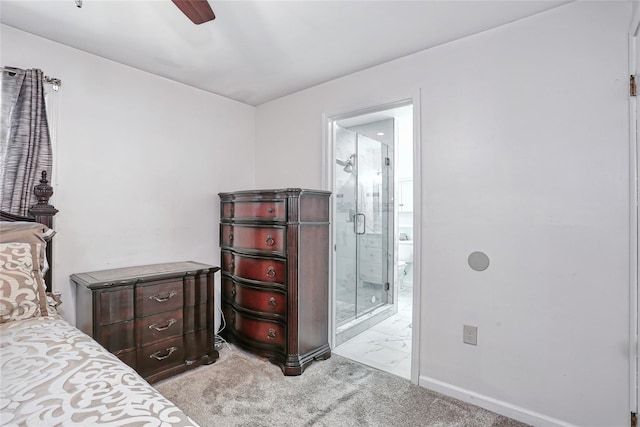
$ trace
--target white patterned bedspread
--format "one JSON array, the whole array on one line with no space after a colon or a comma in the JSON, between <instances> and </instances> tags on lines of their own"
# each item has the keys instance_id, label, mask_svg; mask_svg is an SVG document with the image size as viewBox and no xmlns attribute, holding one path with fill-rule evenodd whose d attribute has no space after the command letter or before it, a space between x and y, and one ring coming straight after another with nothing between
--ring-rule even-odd
<instances>
[{"instance_id":1,"label":"white patterned bedspread","mask_svg":"<svg viewBox=\"0 0 640 427\"><path fill-rule=\"evenodd\" d=\"M0 324L0 425L55 426L197 426L183 412L157 392L132 369L102 347L89 337L60 318L42 317Z\"/></svg>"}]
</instances>

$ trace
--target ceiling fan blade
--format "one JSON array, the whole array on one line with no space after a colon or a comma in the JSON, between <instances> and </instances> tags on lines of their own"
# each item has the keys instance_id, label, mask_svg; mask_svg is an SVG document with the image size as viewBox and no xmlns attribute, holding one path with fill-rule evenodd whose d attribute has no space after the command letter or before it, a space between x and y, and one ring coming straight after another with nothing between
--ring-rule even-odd
<instances>
[{"instance_id":1,"label":"ceiling fan blade","mask_svg":"<svg viewBox=\"0 0 640 427\"><path fill-rule=\"evenodd\" d=\"M194 23L198 25L215 19L215 15L210 6L207 0L172 0L175 5Z\"/></svg>"}]
</instances>

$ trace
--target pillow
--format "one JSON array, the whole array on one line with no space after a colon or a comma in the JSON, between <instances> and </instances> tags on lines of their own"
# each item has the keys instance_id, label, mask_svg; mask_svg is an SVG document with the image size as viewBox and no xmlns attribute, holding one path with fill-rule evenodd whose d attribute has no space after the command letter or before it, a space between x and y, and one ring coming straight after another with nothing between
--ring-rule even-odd
<instances>
[{"instance_id":1,"label":"pillow","mask_svg":"<svg viewBox=\"0 0 640 427\"><path fill-rule=\"evenodd\" d=\"M37 244L42 244L46 249L46 244L56 232L43 224L35 222L14 222L0 221L0 243L8 243L15 242ZM40 256L40 266L43 276L49 268L45 250L43 249Z\"/></svg>"},{"instance_id":2,"label":"pillow","mask_svg":"<svg viewBox=\"0 0 640 427\"><path fill-rule=\"evenodd\" d=\"M35 317L55 315L55 310L48 307L41 271L36 263L45 247L41 244L19 243L0 243L0 323L25 319Z\"/></svg>"},{"instance_id":3,"label":"pillow","mask_svg":"<svg viewBox=\"0 0 640 427\"><path fill-rule=\"evenodd\" d=\"M43 224L35 222L23 222L19 221L15 222L5 221L0 221L0 243L16 242L39 243L45 243L49 241L56 232Z\"/></svg>"}]
</instances>

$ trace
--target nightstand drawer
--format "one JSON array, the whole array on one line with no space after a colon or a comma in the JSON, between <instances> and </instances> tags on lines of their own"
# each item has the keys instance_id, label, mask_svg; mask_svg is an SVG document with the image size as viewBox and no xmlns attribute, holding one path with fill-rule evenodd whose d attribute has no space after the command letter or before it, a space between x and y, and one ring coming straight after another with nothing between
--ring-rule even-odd
<instances>
[{"instance_id":1,"label":"nightstand drawer","mask_svg":"<svg viewBox=\"0 0 640 427\"><path fill-rule=\"evenodd\" d=\"M121 361L133 368L137 370L137 352L136 348L131 350L114 353Z\"/></svg>"},{"instance_id":2,"label":"nightstand drawer","mask_svg":"<svg viewBox=\"0 0 640 427\"><path fill-rule=\"evenodd\" d=\"M184 363L185 353L183 336L175 338L161 341L157 343L142 348L138 355L137 366L138 372L144 377L151 375L156 373Z\"/></svg>"},{"instance_id":3,"label":"nightstand drawer","mask_svg":"<svg viewBox=\"0 0 640 427\"><path fill-rule=\"evenodd\" d=\"M105 290L99 292L95 302L96 319L100 325L107 325L124 321L131 320L134 318L134 308L133 299L134 291L132 286L124 288L118 288L114 290Z\"/></svg>"},{"instance_id":4,"label":"nightstand drawer","mask_svg":"<svg viewBox=\"0 0 640 427\"><path fill-rule=\"evenodd\" d=\"M221 246L233 249L255 251L263 251L284 254L285 244L285 240L284 227L255 227L240 225L232 225L222 224L220 234Z\"/></svg>"},{"instance_id":5,"label":"nightstand drawer","mask_svg":"<svg viewBox=\"0 0 640 427\"><path fill-rule=\"evenodd\" d=\"M145 286L140 286L136 288L136 316L140 317L176 309L183 307L183 282L180 280Z\"/></svg>"},{"instance_id":6,"label":"nightstand drawer","mask_svg":"<svg viewBox=\"0 0 640 427\"><path fill-rule=\"evenodd\" d=\"M164 312L137 319L138 329L138 333L141 340L141 345L146 345L155 341L183 335L183 310L179 309L171 311Z\"/></svg>"},{"instance_id":7,"label":"nightstand drawer","mask_svg":"<svg viewBox=\"0 0 640 427\"><path fill-rule=\"evenodd\" d=\"M240 283L235 282L227 277L223 277L222 282L222 290L225 300L232 302L243 308L255 311L285 316L286 310L287 297L285 292L267 288L250 287Z\"/></svg>"},{"instance_id":8,"label":"nightstand drawer","mask_svg":"<svg viewBox=\"0 0 640 427\"><path fill-rule=\"evenodd\" d=\"M109 351L115 354L125 350L135 349L136 345L135 340L135 321L131 320L130 321L122 322L104 326L100 328L100 335L97 340Z\"/></svg>"}]
</instances>

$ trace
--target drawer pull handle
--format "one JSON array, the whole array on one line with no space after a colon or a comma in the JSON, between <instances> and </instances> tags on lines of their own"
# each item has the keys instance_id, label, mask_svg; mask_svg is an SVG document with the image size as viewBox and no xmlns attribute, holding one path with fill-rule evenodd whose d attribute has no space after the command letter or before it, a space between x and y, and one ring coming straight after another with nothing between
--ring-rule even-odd
<instances>
[{"instance_id":1,"label":"drawer pull handle","mask_svg":"<svg viewBox=\"0 0 640 427\"><path fill-rule=\"evenodd\" d=\"M159 351L151 354L149 358L154 358L160 361L165 359L171 356L171 354L177 351L177 347L170 347L166 349L166 352L163 356L163 351Z\"/></svg>"},{"instance_id":2,"label":"drawer pull handle","mask_svg":"<svg viewBox=\"0 0 640 427\"><path fill-rule=\"evenodd\" d=\"M267 277L272 278L276 276L276 274L275 270L273 266L269 266L271 267L268 267L266 274Z\"/></svg>"},{"instance_id":3,"label":"drawer pull handle","mask_svg":"<svg viewBox=\"0 0 640 427\"><path fill-rule=\"evenodd\" d=\"M176 295L178 293L175 291L171 291L169 292L168 292L162 296L160 294L149 296L149 299L154 300L161 303L161 302L165 302Z\"/></svg>"},{"instance_id":4,"label":"drawer pull handle","mask_svg":"<svg viewBox=\"0 0 640 427\"><path fill-rule=\"evenodd\" d=\"M235 266L234 260L233 258L231 259L230 260L228 264L229 269L232 270L233 270Z\"/></svg>"},{"instance_id":5,"label":"drawer pull handle","mask_svg":"<svg viewBox=\"0 0 640 427\"><path fill-rule=\"evenodd\" d=\"M169 329L172 325L176 323L178 321L175 319L169 319L168 321L164 322L157 322L152 324L147 328L151 329L155 329L157 331L163 331ZM162 325L164 326L159 326Z\"/></svg>"},{"instance_id":6,"label":"drawer pull handle","mask_svg":"<svg viewBox=\"0 0 640 427\"><path fill-rule=\"evenodd\" d=\"M273 213L274 210L273 207L270 207L267 209L268 213Z\"/></svg>"},{"instance_id":7,"label":"drawer pull handle","mask_svg":"<svg viewBox=\"0 0 640 427\"><path fill-rule=\"evenodd\" d=\"M265 242L267 246L272 246L276 243L271 235L267 235Z\"/></svg>"},{"instance_id":8,"label":"drawer pull handle","mask_svg":"<svg viewBox=\"0 0 640 427\"><path fill-rule=\"evenodd\" d=\"M231 324L235 326L236 319L236 315L234 311L232 311L231 314L230 318Z\"/></svg>"},{"instance_id":9,"label":"drawer pull handle","mask_svg":"<svg viewBox=\"0 0 640 427\"><path fill-rule=\"evenodd\" d=\"M232 297L235 297L236 293L236 288L234 283L231 290L231 293Z\"/></svg>"},{"instance_id":10,"label":"drawer pull handle","mask_svg":"<svg viewBox=\"0 0 640 427\"><path fill-rule=\"evenodd\" d=\"M234 236L233 237L233 233L230 232L228 236L229 241L231 241L232 243Z\"/></svg>"},{"instance_id":11,"label":"drawer pull handle","mask_svg":"<svg viewBox=\"0 0 640 427\"><path fill-rule=\"evenodd\" d=\"M273 328L269 328L268 332L267 337L269 340L275 340L276 336L276 332Z\"/></svg>"},{"instance_id":12,"label":"drawer pull handle","mask_svg":"<svg viewBox=\"0 0 640 427\"><path fill-rule=\"evenodd\" d=\"M270 297L268 301L268 305L271 307L276 307L276 299L274 297Z\"/></svg>"}]
</instances>

